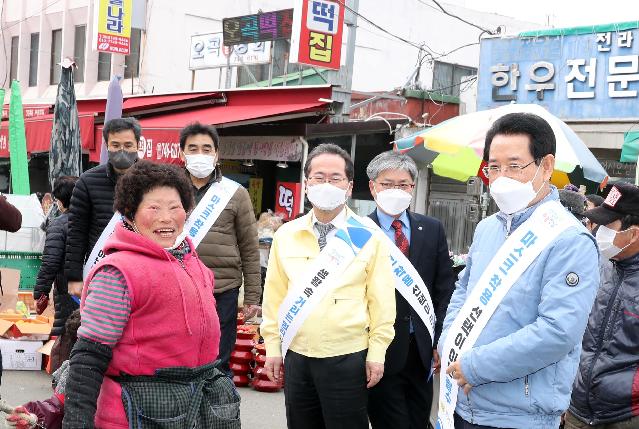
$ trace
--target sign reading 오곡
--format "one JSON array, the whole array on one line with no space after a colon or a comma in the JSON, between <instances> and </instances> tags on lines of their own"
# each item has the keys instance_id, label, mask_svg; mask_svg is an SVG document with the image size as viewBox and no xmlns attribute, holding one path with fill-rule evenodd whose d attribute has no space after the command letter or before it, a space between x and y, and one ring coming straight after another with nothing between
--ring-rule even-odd
<instances>
[{"instance_id":1,"label":"sign reading \uc624\uace1","mask_svg":"<svg viewBox=\"0 0 639 429\"><path fill-rule=\"evenodd\" d=\"M222 33L213 33L191 36L189 67L192 70L233 66L264 64L270 63L271 59L271 41L226 46L223 44Z\"/></svg>"}]
</instances>

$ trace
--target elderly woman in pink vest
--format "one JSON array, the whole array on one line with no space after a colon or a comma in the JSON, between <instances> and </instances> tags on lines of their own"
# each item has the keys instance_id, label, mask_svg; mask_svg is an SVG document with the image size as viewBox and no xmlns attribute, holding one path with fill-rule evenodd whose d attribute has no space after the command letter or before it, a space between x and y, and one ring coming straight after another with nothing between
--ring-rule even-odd
<instances>
[{"instance_id":1,"label":"elderly woman in pink vest","mask_svg":"<svg viewBox=\"0 0 639 429\"><path fill-rule=\"evenodd\" d=\"M116 429L156 427L186 428L209 427L239 427L239 398L229 378L222 375L215 366L219 343L220 331L213 293L214 285L213 273L199 259L192 242L183 233L186 219L194 204L191 184L182 170L170 165L139 161L122 176L116 186L114 208L122 217L104 246L105 257L93 267L85 281L81 304L82 324L78 331L78 340L71 353L69 376L66 389L64 428L95 428Z\"/></svg>"}]
</instances>

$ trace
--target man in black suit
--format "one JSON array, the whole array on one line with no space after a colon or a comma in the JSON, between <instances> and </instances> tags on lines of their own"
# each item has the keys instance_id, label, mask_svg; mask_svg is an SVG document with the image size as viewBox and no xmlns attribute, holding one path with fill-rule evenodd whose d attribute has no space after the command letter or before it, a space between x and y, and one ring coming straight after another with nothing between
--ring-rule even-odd
<instances>
[{"instance_id":1,"label":"man in black suit","mask_svg":"<svg viewBox=\"0 0 639 429\"><path fill-rule=\"evenodd\" d=\"M449 301L454 289L454 277L443 225L436 219L408 211L417 174L417 168L412 158L390 151L376 156L367 167L370 189L378 207L370 216L406 256L419 274L429 291L436 317L435 331L433 340L425 324L403 296L396 290L396 306L395 337L386 353L384 377L369 393L368 413L373 429L427 429L433 395L432 391L431 368L439 369L440 361L436 348Z\"/></svg>"}]
</instances>

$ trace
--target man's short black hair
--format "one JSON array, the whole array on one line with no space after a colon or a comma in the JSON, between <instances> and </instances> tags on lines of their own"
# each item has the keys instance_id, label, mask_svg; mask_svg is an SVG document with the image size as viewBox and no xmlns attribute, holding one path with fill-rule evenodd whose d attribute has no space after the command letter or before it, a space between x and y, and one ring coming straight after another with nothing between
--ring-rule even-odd
<instances>
[{"instance_id":1,"label":"man's short black hair","mask_svg":"<svg viewBox=\"0 0 639 429\"><path fill-rule=\"evenodd\" d=\"M343 149L337 145L332 143L323 143L314 148L309 154L304 167L304 172L306 179L309 176L311 163L314 158L320 155L327 154L332 154L337 155L343 158L345 162L345 173L348 181L352 181L354 177L354 166L350 155Z\"/></svg>"},{"instance_id":2,"label":"man's short black hair","mask_svg":"<svg viewBox=\"0 0 639 429\"><path fill-rule=\"evenodd\" d=\"M184 170L174 165L156 163L143 160L139 160L120 177L115 188L114 205L114 210L118 211L132 221L144 196L144 195L158 187L167 187L175 189L179 194L183 208L188 212L193 208L194 204L192 185Z\"/></svg>"},{"instance_id":3,"label":"man's short black hair","mask_svg":"<svg viewBox=\"0 0 639 429\"><path fill-rule=\"evenodd\" d=\"M621 220L622 224L621 227L621 231L629 229L631 226L635 226L639 227L639 215L625 215Z\"/></svg>"},{"instance_id":4,"label":"man's short black hair","mask_svg":"<svg viewBox=\"0 0 639 429\"><path fill-rule=\"evenodd\" d=\"M55 179L52 194L58 201L60 201L65 208L69 208L70 204L71 198L72 193L78 178L77 176L62 176Z\"/></svg>"},{"instance_id":5,"label":"man's short black hair","mask_svg":"<svg viewBox=\"0 0 639 429\"><path fill-rule=\"evenodd\" d=\"M483 160L488 162L491 143L496 135L524 135L528 136L530 140L529 147L530 152L534 159L536 165L539 165L541 159L545 156L550 154L555 155L556 151L556 140L554 132L548 122L544 119L537 115L529 113L510 113L499 118L492 126L486 135L483 156Z\"/></svg>"},{"instance_id":6,"label":"man's short black hair","mask_svg":"<svg viewBox=\"0 0 639 429\"><path fill-rule=\"evenodd\" d=\"M132 130L134 134L137 143L139 143L141 135L141 127L139 123L135 118L131 117L124 118L117 118L109 120L105 123L102 131L103 135L104 141L108 143L109 135L119 132L128 130Z\"/></svg>"},{"instance_id":7,"label":"man's short black hair","mask_svg":"<svg viewBox=\"0 0 639 429\"><path fill-rule=\"evenodd\" d=\"M180 145L180 149L184 151L186 140L189 137L200 134L209 135L213 141L214 148L217 152L219 145L219 135L214 127L210 125L201 124L200 122L195 122L188 125L181 130L179 139Z\"/></svg>"}]
</instances>

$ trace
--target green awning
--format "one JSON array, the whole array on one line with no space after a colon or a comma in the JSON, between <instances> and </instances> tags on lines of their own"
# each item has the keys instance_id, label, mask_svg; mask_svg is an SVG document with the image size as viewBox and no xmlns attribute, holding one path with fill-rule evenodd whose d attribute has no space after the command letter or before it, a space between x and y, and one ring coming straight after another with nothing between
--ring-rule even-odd
<instances>
[{"instance_id":1,"label":"green awning","mask_svg":"<svg viewBox=\"0 0 639 429\"><path fill-rule=\"evenodd\" d=\"M569 28L549 29L528 31L519 33L518 37L522 38L550 36L560 36L575 35L599 33L624 31L639 28L639 21L627 21L629 22L616 23L597 25L574 27Z\"/></svg>"},{"instance_id":2,"label":"green awning","mask_svg":"<svg viewBox=\"0 0 639 429\"><path fill-rule=\"evenodd\" d=\"M622 146L622 150L620 160L622 162L636 163L638 159L639 155L639 131L629 131L624 134L624 142Z\"/></svg>"}]
</instances>

